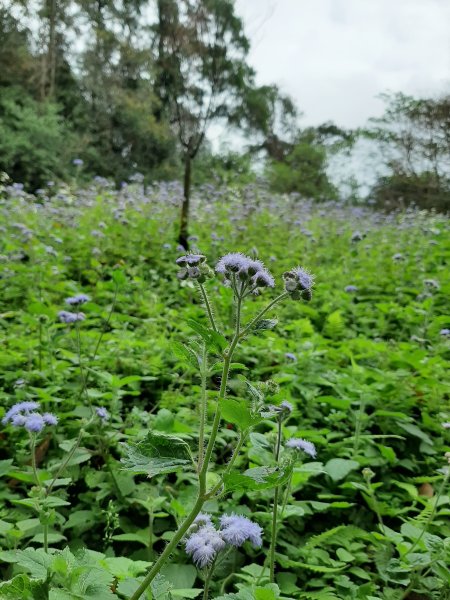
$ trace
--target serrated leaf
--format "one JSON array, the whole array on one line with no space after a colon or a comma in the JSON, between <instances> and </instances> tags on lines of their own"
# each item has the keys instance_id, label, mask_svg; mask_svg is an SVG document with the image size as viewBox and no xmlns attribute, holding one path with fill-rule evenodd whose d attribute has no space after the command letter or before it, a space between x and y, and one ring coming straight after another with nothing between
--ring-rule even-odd
<instances>
[{"instance_id":1,"label":"serrated leaf","mask_svg":"<svg viewBox=\"0 0 450 600\"><path fill-rule=\"evenodd\" d=\"M173 472L192 464L192 457L188 444L180 438L156 432L148 432L145 439L136 443L128 444L123 445L125 456L121 461L125 470L133 471L133 473L146 474L150 477L160 474Z\"/></svg>"},{"instance_id":2,"label":"serrated leaf","mask_svg":"<svg viewBox=\"0 0 450 600\"><path fill-rule=\"evenodd\" d=\"M3 600L47 600L48 597L46 585L40 581L32 580L25 574L22 573L16 576L11 581L0 582L0 598Z\"/></svg>"},{"instance_id":3,"label":"serrated leaf","mask_svg":"<svg viewBox=\"0 0 450 600\"><path fill-rule=\"evenodd\" d=\"M203 339L206 344L208 348L213 348L219 352L222 352L228 345L226 338L219 333L209 328L198 322L193 319L188 319L186 322L188 326L192 329Z\"/></svg>"},{"instance_id":4,"label":"serrated leaf","mask_svg":"<svg viewBox=\"0 0 450 600\"><path fill-rule=\"evenodd\" d=\"M278 323L278 319L261 319L253 326L252 330L254 331L258 331L271 330L275 328Z\"/></svg>"},{"instance_id":5,"label":"serrated leaf","mask_svg":"<svg viewBox=\"0 0 450 600\"><path fill-rule=\"evenodd\" d=\"M221 402L222 412L222 417L227 421L235 425L241 430L245 430L255 425L262 420L260 417L252 415L250 408L246 402L234 399L226 399Z\"/></svg>"},{"instance_id":6,"label":"serrated leaf","mask_svg":"<svg viewBox=\"0 0 450 600\"><path fill-rule=\"evenodd\" d=\"M270 467L258 467L246 470L244 473L231 473L224 476L224 483L227 491L246 490L257 490L270 489L286 483L289 478L292 471L292 466L290 465L284 468Z\"/></svg>"}]
</instances>

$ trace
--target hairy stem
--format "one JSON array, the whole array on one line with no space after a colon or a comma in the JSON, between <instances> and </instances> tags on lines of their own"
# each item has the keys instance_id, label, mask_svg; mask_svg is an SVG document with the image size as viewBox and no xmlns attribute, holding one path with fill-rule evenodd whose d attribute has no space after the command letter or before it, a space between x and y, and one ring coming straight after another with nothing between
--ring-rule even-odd
<instances>
[{"instance_id":1,"label":"hairy stem","mask_svg":"<svg viewBox=\"0 0 450 600\"><path fill-rule=\"evenodd\" d=\"M199 286L205 306L209 319L212 329L216 332L218 332L214 317L208 297L205 289L203 285L204 284L199 283Z\"/></svg>"},{"instance_id":2,"label":"hairy stem","mask_svg":"<svg viewBox=\"0 0 450 600\"><path fill-rule=\"evenodd\" d=\"M204 435L206 422L207 406L207 392L206 388L207 378L207 353L206 342L203 345L200 370L201 376L201 388L200 411L200 428L199 433L198 456L198 471L200 471L202 467L205 448L204 447Z\"/></svg>"},{"instance_id":3,"label":"hairy stem","mask_svg":"<svg viewBox=\"0 0 450 600\"><path fill-rule=\"evenodd\" d=\"M270 554L270 582L274 584L275 578L275 554L277 531L278 504L280 487L278 485L275 489L274 495L272 519ZM276 465L278 465L281 445L282 433L282 420L279 416L278 422L277 435L277 439L274 453Z\"/></svg>"}]
</instances>

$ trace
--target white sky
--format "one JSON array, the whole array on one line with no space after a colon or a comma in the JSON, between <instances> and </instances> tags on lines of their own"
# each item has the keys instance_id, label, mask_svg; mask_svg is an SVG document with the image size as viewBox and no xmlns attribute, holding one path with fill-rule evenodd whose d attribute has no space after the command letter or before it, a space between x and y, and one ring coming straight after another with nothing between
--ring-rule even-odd
<instances>
[{"instance_id":1,"label":"white sky","mask_svg":"<svg viewBox=\"0 0 450 600\"><path fill-rule=\"evenodd\" d=\"M246 32L251 41L250 62L256 71L258 84L275 83L292 96L303 114L301 125L315 125L331 119L341 126L354 127L363 125L370 116L378 116L383 110L383 103L375 97L380 93L389 90L421 95L430 95L450 88L450 0L236 0L236 11L244 20Z\"/></svg>"}]
</instances>

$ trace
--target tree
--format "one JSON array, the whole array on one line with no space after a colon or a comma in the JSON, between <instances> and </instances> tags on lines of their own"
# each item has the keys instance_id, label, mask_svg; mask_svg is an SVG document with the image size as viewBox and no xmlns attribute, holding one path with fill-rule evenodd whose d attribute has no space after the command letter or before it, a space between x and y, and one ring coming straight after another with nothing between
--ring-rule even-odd
<instances>
[{"instance_id":1,"label":"tree","mask_svg":"<svg viewBox=\"0 0 450 600\"><path fill-rule=\"evenodd\" d=\"M254 74L245 61L249 48L249 43L244 33L242 21L235 14L233 0L159 0L158 5L158 60L159 72L157 80L162 104L176 130L183 154L184 172L184 191L178 240L184 247L188 248L188 235L192 163L201 148L209 124L216 119L231 120L237 111L245 89L250 85Z\"/></svg>"},{"instance_id":2,"label":"tree","mask_svg":"<svg viewBox=\"0 0 450 600\"><path fill-rule=\"evenodd\" d=\"M296 192L305 197L324 200L336 197L337 193L335 188L331 183L326 172L327 160L327 150L319 132L314 128L308 128L298 133L295 141L280 160L270 160L267 171L270 184L273 190L282 193Z\"/></svg>"},{"instance_id":3,"label":"tree","mask_svg":"<svg viewBox=\"0 0 450 600\"><path fill-rule=\"evenodd\" d=\"M381 118L371 119L371 126L362 133L375 142L382 150L387 174L379 178L372 192L379 204L388 204L391 208L400 203L406 205L416 202L419 206L449 209L450 203L450 95L445 94L435 98L416 98L400 93L382 95L387 104L385 112Z\"/></svg>"}]
</instances>

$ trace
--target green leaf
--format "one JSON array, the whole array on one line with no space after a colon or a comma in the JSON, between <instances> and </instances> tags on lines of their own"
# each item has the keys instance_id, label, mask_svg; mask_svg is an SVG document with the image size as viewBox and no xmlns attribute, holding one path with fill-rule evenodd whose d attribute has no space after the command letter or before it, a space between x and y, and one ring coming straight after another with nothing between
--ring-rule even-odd
<instances>
[{"instance_id":1,"label":"green leaf","mask_svg":"<svg viewBox=\"0 0 450 600\"><path fill-rule=\"evenodd\" d=\"M283 468L271 467L258 467L246 470L243 474L235 473L224 475L224 483L227 491L246 490L257 490L270 489L286 483L289 478L292 471L292 465Z\"/></svg>"},{"instance_id":2,"label":"green leaf","mask_svg":"<svg viewBox=\"0 0 450 600\"><path fill-rule=\"evenodd\" d=\"M153 600L172 600L172 593L171 595L172 586L161 573L158 573L151 583L151 588Z\"/></svg>"},{"instance_id":3,"label":"green leaf","mask_svg":"<svg viewBox=\"0 0 450 600\"><path fill-rule=\"evenodd\" d=\"M8 473L11 469L13 463L13 459L9 459L5 460L1 460L0 463L0 477L1 477L8 474Z\"/></svg>"},{"instance_id":4,"label":"green leaf","mask_svg":"<svg viewBox=\"0 0 450 600\"><path fill-rule=\"evenodd\" d=\"M278 319L262 319L258 321L255 324L251 330L256 331L271 330L275 328L278 323Z\"/></svg>"},{"instance_id":5,"label":"green leaf","mask_svg":"<svg viewBox=\"0 0 450 600\"><path fill-rule=\"evenodd\" d=\"M324 468L325 472L336 482L340 480L345 478L352 470L359 468L359 463L353 460L338 458L333 458L327 462Z\"/></svg>"},{"instance_id":6,"label":"green leaf","mask_svg":"<svg viewBox=\"0 0 450 600\"><path fill-rule=\"evenodd\" d=\"M46 586L44 583L30 579L26 574L19 574L9 581L1 582L0 585L0 598L3 600L47 600L48 596Z\"/></svg>"},{"instance_id":7,"label":"green leaf","mask_svg":"<svg viewBox=\"0 0 450 600\"><path fill-rule=\"evenodd\" d=\"M34 578L46 580L47 576L48 570L52 562L52 558L50 554L45 553L43 549L26 548L25 550L17 550L14 562L25 569Z\"/></svg>"},{"instance_id":8,"label":"green leaf","mask_svg":"<svg viewBox=\"0 0 450 600\"><path fill-rule=\"evenodd\" d=\"M126 455L121 461L125 469L135 473L146 474L150 477L160 474L173 472L185 467L192 465L192 457L188 444L180 438L155 432L148 432L145 439L136 443L128 444L123 444L124 450Z\"/></svg>"},{"instance_id":9,"label":"green leaf","mask_svg":"<svg viewBox=\"0 0 450 600\"><path fill-rule=\"evenodd\" d=\"M219 352L219 353L223 351L228 345L226 338L219 333L209 328L198 322L193 319L187 319L186 324L192 329L204 340L208 348L213 348Z\"/></svg>"},{"instance_id":10,"label":"green leaf","mask_svg":"<svg viewBox=\"0 0 450 600\"><path fill-rule=\"evenodd\" d=\"M420 439L429 445L433 447L433 442L431 438L418 427L412 423L398 422L398 426L399 426L407 432L416 437Z\"/></svg>"},{"instance_id":11,"label":"green leaf","mask_svg":"<svg viewBox=\"0 0 450 600\"><path fill-rule=\"evenodd\" d=\"M255 425L263 419L257 416L253 416L247 402L234 399L226 399L221 402L222 412L222 417L227 421L235 425L240 429L244 431L249 428Z\"/></svg>"},{"instance_id":12,"label":"green leaf","mask_svg":"<svg viewBox=\"0 0 450 600\"><path fill-rule=\"evenodd\" d=\"M161 570L161 574L171 583L174 589L173 592L175 595L175 589L188 589L192 588L197 577L197 570L193 565L185 564L172 564L167 565Z\"/></svg>"}]
</instances>

